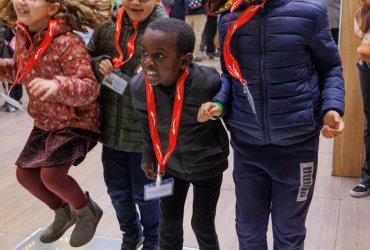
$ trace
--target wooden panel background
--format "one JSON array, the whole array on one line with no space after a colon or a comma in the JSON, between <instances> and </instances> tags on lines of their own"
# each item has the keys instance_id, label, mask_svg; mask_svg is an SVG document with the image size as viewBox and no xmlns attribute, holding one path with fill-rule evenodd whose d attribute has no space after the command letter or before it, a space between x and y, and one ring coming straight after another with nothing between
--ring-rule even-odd
<instances>
[{"instance_id":1,"label":"wooden panel background","mask_svg":"<svg viewBox=\"0 0 370 250\"><path fill-rule=\"evenodd\" d=\"M353 20L355 12L359 9L359 5L358 1L352 0L344 0L342 3L341 30L340 35L340 52L342 57L346 96L345 98L346 108L344 119L346 127L342 135L336 138L334 144L333 175L338 176L346 176L359 177L364 157L363 136L364 122L362 102L357 69L356 64L358 57L356 50L361 41L354 33L353 28Z\"/></svg>"}]
</instances>

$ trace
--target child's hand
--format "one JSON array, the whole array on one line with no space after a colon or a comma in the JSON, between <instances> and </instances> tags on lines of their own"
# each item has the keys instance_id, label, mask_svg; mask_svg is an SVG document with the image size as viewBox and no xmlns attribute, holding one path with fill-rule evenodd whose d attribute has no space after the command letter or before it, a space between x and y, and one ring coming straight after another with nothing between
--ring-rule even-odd
<instances>
[{"instance_id":1,"label":"child's hand","mask_svg":"<svg viewBox=\"0 0 370 250\"><path fill-rule=\"evenodd\" d=\"M221 115L222 113L222 109L216 104L212 102L208 102L202 104L198 112L197 119L198 122L204 122L209 120L213 118L213 117L217 117Z\"/></svg>"},{"instance_id":2,"label":"child's hand","mask_svg":"<svg viewBox=\"0 0 370 250\"><path fill-rule=\"evenodd\" d=\"M111 60L107 59L104 59L100 61L99 66L99 71L102 75L106 76L110 74L113 70L114 68L112 63Z\"/></svg>"},{"instance_id":3,"label":"child's hand","mask_svg":"<svg viewBox=\"0 0 370 250\"><path fill-rule=\"evenodd\" d=\"M58 84L53 80L48 80L40 78L34 78L29 84L30 92L32 95L41 99L41 101L45 101L48 97L56 96L58 92Z\"/></svg>"},{"instance_id":4,"label":"child's hand","mask_svg":"<svg viewBox=\"0 0 370 250\"><path fill-rule=\"evenodd\" d=\"M321 131L322 135L326 138L332 138L342 133L344 129L345 126L344 123L339 114L337 111L328 111L324 117L324 125Z\"/></svg>"},{"instance_id":5,"label":"child's hand","mask_svg":"<svg viewBox=\"0 0 370 250\"><path fill-rule=\"evenodd\" d=\"M154 164L151 162L142 162L141 164L141 168L144 172L147 178L154 180L156 179L156 173L157 175L155 168L154 169Z\"/></svg>"}]
</instances>

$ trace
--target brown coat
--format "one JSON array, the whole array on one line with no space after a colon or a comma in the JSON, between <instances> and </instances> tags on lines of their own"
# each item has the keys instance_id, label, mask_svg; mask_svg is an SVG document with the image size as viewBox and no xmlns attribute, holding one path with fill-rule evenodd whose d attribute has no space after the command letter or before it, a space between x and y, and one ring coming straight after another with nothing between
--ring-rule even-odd
<instances>
[{"instance_id":1,"label":"brown coat","mask_svg":"<svg viewBox=\"0 0 370 250\"><path fill-rule=\"evenodd\" d=\"M91 61L84 42L80 36L73 34L70 27L65 24L59 24L52 43L37 62L33 68L23 80L29 97L28 112L35 121L35 126L43 130L52 131L70 127L79 128L97 132L99 131L100 114L100 108L97 101L98 91L98 85L91 66ZM27 54L28 42L24 33L20 30L17 34L17 42L14 57L11 59L0 59L0 81L6 80L10 82L14 82L17 69L22 58L24 57L23 63L21 67L24 68L32 52ZM57 83L59 88L57 96L51 97L45 101L41 101L29 92L29 83L37 77L50 80L52 79ZM47 31L42 31L33 36L33 45L34 49L39 47L44 38Z\"/></svg>"}]
</instances>

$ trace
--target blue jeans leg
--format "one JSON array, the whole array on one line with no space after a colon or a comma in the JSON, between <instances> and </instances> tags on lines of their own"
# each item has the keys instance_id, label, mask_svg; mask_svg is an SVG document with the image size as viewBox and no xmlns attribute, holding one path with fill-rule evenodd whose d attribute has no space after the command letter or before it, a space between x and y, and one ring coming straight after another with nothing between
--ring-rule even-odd
<instances>
[{"instance_id":1,"label":"blue jeans leg","mask_svg":"<svg viewBox=\"0 0 370 250\"><path fill-rule=\"evenodd\" d=\"M135 202L138 206L140 213L141 220L141 224L143 228L143 235L145 238L142 250L153 250L158 249L158 234L159 220L160 212L159 199L155 199L146 201L144 199L144 185L153 182L146 178L143 171L137 167L141 162L141 153L139 158L131 158L130 168L131 178L130 177L131 183L132 191Z\"/></svg>"},{"instance_id":2,"label":"blue jeans leg","mask_svg":"<svg viewBox=\"0 0 370 250\"><path fill-rule=\"evenodd\" d=\"M159 216L159 200L154 200L146 202L143 199L143 189L145 184L150 183L150 180L146 178L140 167L142 153L136 153L113 150L103 145L102 159L104 171L104 178L108 193L111 199L121 230L124 234L122 249L131 249L135 245L138 238L143 235L142 226L144 227L144 237L148 237L143 244L149 247L144 249L157 249L157 231ZM138 204L142 220L140 220L135 204Z\"/></svg>"}]
</instances>

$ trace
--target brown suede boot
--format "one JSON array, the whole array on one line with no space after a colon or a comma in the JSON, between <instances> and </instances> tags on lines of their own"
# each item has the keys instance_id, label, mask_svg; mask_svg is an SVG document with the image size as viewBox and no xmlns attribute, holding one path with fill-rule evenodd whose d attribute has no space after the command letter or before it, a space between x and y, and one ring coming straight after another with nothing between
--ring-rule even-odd
<instances>
[{"instance_id":1,"label":"brown suede boot","mask_svg":"<svg viewBox=\"0 0 370 250\"><path fill-rule=\"evenodd\" d=\"M89 200L88 204L84 207L80 209L75 209L77 219L76 220L76 224L75 228L72 232L70 239L70 245L73 247L79 247L89 242L93 237L95 233L98 224L103 214L102 210L90 197L88 192L86 192L86 196L87 196Z\"/></svg>"},{"instance_id":2,"label":"brown suede boot","mask_svg":"<svg viewBox=\"0 0 370 250\"><path fill-rule=\"evenodd\" d=\"M44 243L50 243L55 241L62 237L66 230L72 226L76 221L76 216L75 211L71 210L69 205L67 205L63 207L56 210L55 211L55 216L54 220L51 225L48 226L43 232L40 237L40 241Z\"/></svg>"}]
</instances>

